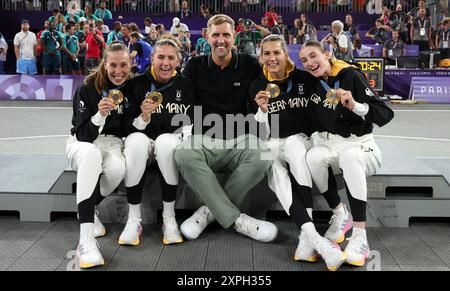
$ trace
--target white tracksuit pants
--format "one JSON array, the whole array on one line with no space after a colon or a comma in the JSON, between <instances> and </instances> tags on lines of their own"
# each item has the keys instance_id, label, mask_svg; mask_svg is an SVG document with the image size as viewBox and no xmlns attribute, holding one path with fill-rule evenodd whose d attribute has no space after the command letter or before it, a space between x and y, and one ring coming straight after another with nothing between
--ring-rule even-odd
<instances>
[{"instance_id":1,"label":"white tracksuit pants","mask_svg":"<svg viewBox=\"0 0 450 291\"><path fill-rule=\"evenodd\" d=\"M126 166L125 187L131 187L137 185L143 176L148 160L153 158L153 154L158 162L158 166L167 184L172 185L178 185L179 177L178 169L174 160L174 151L177 145L181 143L182 139L180 134L170 134L172 133L163 134L157 137L155 142L142 133L133 133L128 136L125 141L125 148Z\"/></svg>"},{"instance_id":2,"label":"white tracksuit pants","mask_svg":"<svg viewBox=\"0 0 450 291\"><path fill-rule=\"evenodd\" d=\"M155 157L158 162L158 166L167 184L172 185L179 185L179 171L174 159L174 153L175 149L179 144L183 142L181 134L166 133L158 136L155 142Z\"/></svg>"},{"instance_id":3,"label":"white tracksuit pants","mask_svg":"<svg viewBox=\"0 0 450 291\"><path fill-rule=\"evenodd\" d=\"M139 183L141 179L144 174L147 164L149 160L153 159L154 149L155 148L154 141L144 134L139 132L130 134L126 138L124 144L124 151L126 167L125 184L126 187L131 187L135 186Z\"/></svg>"},{"instance_id":4,"label":"white tracksuit pants","mask_svg":"<svg viewBox=\"0 0 450 291\"><path fill-rule=\"evenodd\" d=\"M99 175L102 174L100 180L100 192L102 196L106 196L116 189L125 176L125 159L122 153L123 143L122 139L115 136L111 136L100 135L93 143L77 141L75 137L71 136L66 142L66 154L73 170L77 171L77 204L91 197L97 183Z\"/></svg>"},{"instance_id":5,"label":"white tracksuit pants","mask_svg":"<svg viewBox=\"0 0 450 291\"><path fill-rule=\"evenodd\" d=\"M272 138L265 143L270 148L273 155L273 164L268 176L268 184L272 191L274 191L284 209L288 214L292 203L292 192L291 183L288 171L290 170L299 185L310 187L312 187L312 180L306 161L306 152L312 147L312 143L309 138L302 134L298 134L287 137L289 138Z\"/></svg>"},{"instance_id":6,"label":"white tracksuit pants","mask_svg":"<svg viewBox=\"0 0 450 291\"><path fill-rule=\"evenodd\" d=\"M324 132L314 137L315 140L313 148L308 151L306 159L314 182L321 194L328 190L328 167L331 166L334 170L338 168L342 170L344 179L353 198L367 202L367 183L366 178L376 173L381 165L381 151L375 142L372 134L368 134L360 137L353 136L346 138Z\"/></svg>"}]
</instances>

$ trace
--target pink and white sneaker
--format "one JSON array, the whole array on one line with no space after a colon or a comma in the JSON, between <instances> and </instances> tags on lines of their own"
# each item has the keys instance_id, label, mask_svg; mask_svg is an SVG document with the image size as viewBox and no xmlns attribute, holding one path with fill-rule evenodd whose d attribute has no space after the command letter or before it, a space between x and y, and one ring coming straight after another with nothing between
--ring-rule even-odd
<instances>
[{"instance_id":1,"label":"pink and white sneaker","mask_svg":"<svg viewBox=\"0 0 450 291\"><path fill-rule=\"evenodd\" d=\"M370 250L367 239L366 232L364 229L354 228L353 233L346 248L344 252L347 256L346 263L355 266L361 267L365 265L366 260L369 256Z\"/></svg>"},{"instance_id":2,"label":"pink and white sneaker","mask_svg":"<svg viewBox=\"0 0 450 291\"><path fill-rule=\"evenodd\" d=\"M334 214L329 222L330 226L324 236L326 238L333 242L340 244L345 240L345 236L348 231L353 228L353 221L352 216L343 203L342 212L341 210L338 214Z\"/></svg>"},{"instance_id":3,"label":"pink and white sneaker","mask_svg":"<svg viewBox=\"0 0 450 291\"><path fill-rule=\"evenodd\" d=\"M141 224L142 219L134 218L129 218L123 231L119 238L119 244L122 245L129 245L136 246L140 244L140 238L142 234L143 230Z\"/></svg>"}]
</instances>

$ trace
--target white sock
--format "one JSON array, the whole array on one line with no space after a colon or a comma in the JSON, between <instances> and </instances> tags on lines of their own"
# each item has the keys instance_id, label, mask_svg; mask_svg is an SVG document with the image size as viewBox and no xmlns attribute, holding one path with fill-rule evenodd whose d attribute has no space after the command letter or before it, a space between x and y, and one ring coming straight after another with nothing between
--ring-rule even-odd
<instances>
[{"instance_id":1,"label":"white sock","mask_svg":"<svg viewBox=\"0 0 450 291\"><path fill-rule=\"evenodd\" d=\"M141 219L141 208L140 210L141 204L134 205L128 204L129 208L129 210L128 219L133 218Z\"/></svg>"},{"instance_id":2,"label":"white sock","mask_svg":"<svg viewBox=\"0 0 450 291\"><path fill-rule=\"evenodd\" d=\"M165 217L175 217L175 201L169 202L164 202L163 200L163 211L162 216Z\"/></svg>"},{"instance_id":3,"label":"white sock","mask_svg":"<svg viewBox=\"0 0 450 291\"><path fill-rule=\"evenodd\" d=\"M344 216L346 214L346 210L344 206L345 205L341 203L339 207L337 209L333 210L333 214L340 216Z\"/></svg>"},{"instance_id":4,"label":"white sock","mask_svg":"<svg viewBox=\"0 0 450 291\"><path fill-rule=\"evenodd\" d=\"M91 237L91 233L93 228L93 223L83 223L81 224L80 225L80 242Z\"/></svg>"},{"instance_id":5,"label":"white sock","mask_svg":"<svg viewBox=\"0 0 450 291\"><path fill-rule=\"evenodd\" d=\"M311 222L309 222L304 224L300 227L303 233L304 231L308 238L312 238L319 234L317 232L317 231L313 223Z\"/></svg>"},{"instance_id":6,"label":"white sock","mask_svg":"<svg viewBox=\"0 0 450 291\"><path fill-rule=\"evenodd\" d=\"M367 241L367 238L366 229L354 227L353 226L352 237L361 236L365 238Z\"/></svg>"},{"instance_id":7,"label":"white sock","mask_svg":"<svg viewBox=\"0 0 450 291\"><path fill-rule=\"evenodd\" d=\"M307 208L306 210L308 214L312 221L313 217L313 209L311 208Z\"/></svg>"}]
</instances>

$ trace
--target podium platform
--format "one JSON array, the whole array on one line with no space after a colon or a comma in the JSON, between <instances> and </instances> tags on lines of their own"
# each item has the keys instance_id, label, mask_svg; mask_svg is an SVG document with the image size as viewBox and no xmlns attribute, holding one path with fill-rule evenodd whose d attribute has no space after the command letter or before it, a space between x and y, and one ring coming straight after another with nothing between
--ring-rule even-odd
<instances>
[{"instance_id":1,"label":"podium platform","mask_svg":"<svg viewBox=\"0 0 450 291\"><path fill-rule=\"evenodd\" d=\"M417 159L403 153L401 149L386 141L377 141L383 153L382 169L376 174L368 179L368 197L367 222L368 226L396 227L408 227L410 217L450 217L450 165L446 159ZM51 214L57 212L76 212L75 190L76 186L76 173L68 167L68 163L64 155L54 154L9 155L1 154L0 159L0 210L20 212L20 221L47 222L51 221ZM252 189L241 206L242 211L258 217L264 217L269 210L283 211L274 193L268 188L266 178ZM143 223L156 224L162 203L159 183L156 173L155 165L150 165L143 197ZM100 206L100 218L106 222L123 222L127 213L127 206L123 184L117 191L106 198ZM195 209L200 206L200 202L186 184L181 184L176 204L176 209ZM314 211L330 211L324 199L314 190ZM342 175L337 175L338 186L341 198L345 203L346 197ZM218 175L219 180L226 179L226 175Z\"/></svg>"}]
</instances>

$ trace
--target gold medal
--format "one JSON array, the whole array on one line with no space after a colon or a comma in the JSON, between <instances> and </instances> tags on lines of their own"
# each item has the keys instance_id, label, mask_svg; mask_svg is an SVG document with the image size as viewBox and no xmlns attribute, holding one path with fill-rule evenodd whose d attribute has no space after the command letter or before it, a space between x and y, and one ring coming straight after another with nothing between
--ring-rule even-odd
<instances>
[{"instance_id":1,"label":"gold medal","mask_svg":"<svg viewBox=\"0 0 450 291\"><path fill-rule=\"evenodd\" d=\"M133 53L132 51L130 55L131 57L133 60L137 55L137 51L133 51Z\"/></svg>"},{"instance_id":2,"label":"gold medal","mask_svg":"<svg viewBox=\"0 0 450 291\"><path fill-rule=\"evenodd\" d=\"M337 105L340 101L340 96L338 96L337 91L336 89L329 89L326 94L326 98L330 104L335 105Z\"/></svg>"},{"instance_id":3,"label":"gold medal","mask_svg":"<svg viewBox=\"0 0 450 291\"><path fill-rule=\"evenodd\" d=\"M268 84L267 84L265 92L266 91L267 91L270 99L276 98L278 97L280 93L280 89L276 84L270 83Z\"/></svg>"},{"instance_id":4,"label":"gold medal","mask_svg":"<svg viewBox=\"0 0 450 291\"><path fill-rule=\"evenodd\" d=\"M120 90L114 89L110 91L109 91L108 95L108 99L112 100L116 106L122 103L122 102L124 98L123 94Z\"/></svg>"},{"instance_id":5,"label":"gold medal","mask_svg":"<svg viewBox=\"0 0 450 291\"><path fill-rule=\"evenodd\" d=\"M157 108L163 101L163 97L161 93L156 91L152 91L146 95L146 99L151 99Z\"/></svg>"}]
</instances>

